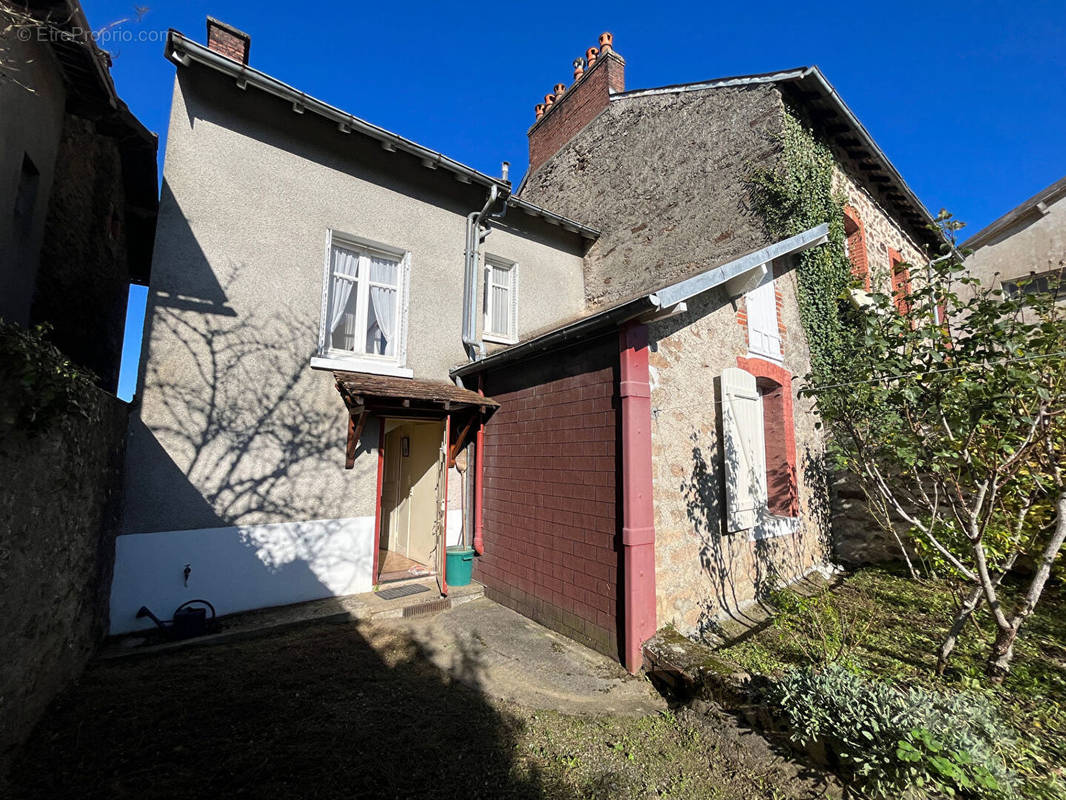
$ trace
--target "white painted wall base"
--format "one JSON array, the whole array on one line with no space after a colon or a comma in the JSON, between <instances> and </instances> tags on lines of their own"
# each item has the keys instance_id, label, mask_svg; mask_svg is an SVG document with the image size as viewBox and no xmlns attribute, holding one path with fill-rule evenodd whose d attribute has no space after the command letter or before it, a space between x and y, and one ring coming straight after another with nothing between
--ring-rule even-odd
<instances>
[{"instance_id":1,"label":"white painted wall base","mask_svg":"<svg viewBox=\"0 0 1066 800\"><path fill-rule=\"evenodd\" d=\"M198 597L212 602L219 615L260 608L370 591L372 587L374 517L353 518L124 535L117 537L114 575L111 594L110 633L117 634L153 626L150 621L135 619L136 611L144 604L162 619L169 619L177 605ZM187 563L191 568L188 585L184 586L183 571Z\"/></svg>"}]
</instances>

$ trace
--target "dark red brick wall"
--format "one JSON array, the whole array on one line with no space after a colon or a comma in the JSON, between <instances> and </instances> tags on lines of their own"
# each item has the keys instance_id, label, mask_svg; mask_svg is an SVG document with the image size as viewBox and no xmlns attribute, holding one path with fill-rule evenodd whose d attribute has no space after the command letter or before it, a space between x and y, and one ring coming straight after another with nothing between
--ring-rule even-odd
<instances>
[{"instance_id":1,"label":"dark red brick wall","mask_svg":"<svg viewBox=\"0 0 1066 800\"><path fill-rule=\"evenodd\" d=\"M590 345L544 356L486 375L485 393L502 403L485 428L483 518L485 550L476 567L476 579L485 585L487 596L551 628L613 657L618 657L619 552L618 471L618 349L616 335Z\"/></svg>"},{"instance_id":2,"label":"dark red brick wall","mask_svg":"<svg viewBox=\"0 0 1066 800\"><path fill-rule=\"evenodd\" d=\"M600 58L586 74L549 107L544 116L529 131L529 170L534 170L546 161L603 110L608 105L610 92L624 92L624 61L613 52Z\"/></svg>"}]
</instances>

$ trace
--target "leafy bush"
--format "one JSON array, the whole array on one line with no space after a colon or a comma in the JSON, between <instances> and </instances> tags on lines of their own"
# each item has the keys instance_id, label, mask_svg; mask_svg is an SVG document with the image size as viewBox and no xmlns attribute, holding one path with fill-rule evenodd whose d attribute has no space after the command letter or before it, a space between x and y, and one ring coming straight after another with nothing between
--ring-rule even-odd
<instances>
[{"instance_id":1,"label":"leafy bush","mask_svg":"<svg viewBox=\"0 0 1066 800\"><path fill-rule=\"evenodd\" d=\"M16 428L32 433L46 427L57 415L73 414L88 418L89 413L84 394L94 386L91 374L76 366L63 355L61 351L46 339L49 327L44 325L28 330L19 325L0 320L0 431Z\"/></svg>"},{"instance_id":2,"label":"leafy bush","mask_svg":"<svg viewBox=\"0 0 1066 800\"><path fill-rule=\"evenodd\" d=\"M904 688L858 675L837 664L818 669L804 668L792 670L770 688L771 699L783 710L792 727L794 740L802 743L821 742L836 755L866 793L874 797L897 797L908 794L920 797L958 796L980 798L1014 798L1016 779L1007 762L1019 747L1014 735L983 697L969 693L943 694L920 688Z\"/></svg>"}]
</instances>

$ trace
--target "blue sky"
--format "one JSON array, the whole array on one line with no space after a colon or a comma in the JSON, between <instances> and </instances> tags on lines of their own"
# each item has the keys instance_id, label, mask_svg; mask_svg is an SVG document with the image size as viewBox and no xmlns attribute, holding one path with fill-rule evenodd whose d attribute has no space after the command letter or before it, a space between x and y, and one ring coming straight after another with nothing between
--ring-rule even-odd
<instances>
[{"instance_id":1,"label":"blue sky","mask_svg":"<svg viewBox=\"0 0 1066 800\"><path fill-rule=\"evenodd\" d=\"M967 222L970 234L1066 173L1066 2L984 2L802 3L767 0L752 3L506 2L493 5L445 2L358 3L323 0L308 5L272 0L139 0L151 4L143 18L120 26L155 42L102 43L114 56L113 74L120 94L148 128L159 133L161 168L174 72L156 32L174 28L203 42L207 14L217 17L251 34L251 65L308 93L493 175L507 159L516 183L526 168L526 131L534 118L533 107L557 82L571 83L573 62L607 29L627 63L626 88L639 88L818 64L930 211L945 207ZM134 390L145 290L133 287L119 395L128 399ZM134 4L125 0L82 0L94 29L134 15Z\"/></svg>"}]
</instances>

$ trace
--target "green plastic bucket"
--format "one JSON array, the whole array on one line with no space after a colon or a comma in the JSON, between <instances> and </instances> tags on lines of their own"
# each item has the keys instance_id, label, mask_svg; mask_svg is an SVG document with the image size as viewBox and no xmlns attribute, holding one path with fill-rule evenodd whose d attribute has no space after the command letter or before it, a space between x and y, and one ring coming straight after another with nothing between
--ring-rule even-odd
<instances>
[{"instance_id":1,"label":"green plastic bucket","mask_svg":"<svg viewBox=\"0 0 1066 800\"><path fill-rule=\"evenodd\" d=\"M446 552L446 581L449 586L465 586L471 583L475 552L473 548L461 546L449 546Z\"/></svg>"}]
</instances>

